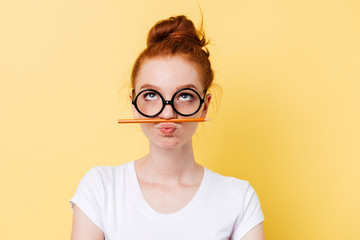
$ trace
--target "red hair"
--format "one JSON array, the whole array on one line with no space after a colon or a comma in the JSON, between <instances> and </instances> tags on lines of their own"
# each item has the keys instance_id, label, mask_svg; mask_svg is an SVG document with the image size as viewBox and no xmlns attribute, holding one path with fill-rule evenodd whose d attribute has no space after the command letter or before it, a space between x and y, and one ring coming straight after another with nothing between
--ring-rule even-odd
<instances>
[{"instance_id":1,"label":"red hair","mask_svg":"<svg viewBox=\"0 0 360 240\"><path fill-rule=\"evenodd\" d=\"M158 57L179 56L183 57L187 60L194 63L197 66L202 79L203 85L205 89L209 89L212 84L214 76L209 59L209 50L205 47L208 43L202 30L202 23L199 31L197 31L192 21L183 15L180 15L159 21L152 27L148 35L147 44L147 48L139 55L134 64L131 76L131 83L134 89L137 74L145 60Z\"/></svg>"}]
</instances>

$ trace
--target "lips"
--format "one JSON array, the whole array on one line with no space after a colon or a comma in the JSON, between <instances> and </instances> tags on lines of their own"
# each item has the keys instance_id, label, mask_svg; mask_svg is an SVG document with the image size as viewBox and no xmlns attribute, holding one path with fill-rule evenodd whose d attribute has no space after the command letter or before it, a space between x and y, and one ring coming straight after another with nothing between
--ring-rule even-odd
<instances>
[{"instance_id":1,"label":"lips","mask_svg":"<svg viewBox=\"0 0 360 240\"><path fill-rule=\"evenodd\" d=\"M176 129L176 125L171 123L163 123L159 124L158 128L162 134L166 135L170 135L174 133Z\"/></svg>"}]
</instances>

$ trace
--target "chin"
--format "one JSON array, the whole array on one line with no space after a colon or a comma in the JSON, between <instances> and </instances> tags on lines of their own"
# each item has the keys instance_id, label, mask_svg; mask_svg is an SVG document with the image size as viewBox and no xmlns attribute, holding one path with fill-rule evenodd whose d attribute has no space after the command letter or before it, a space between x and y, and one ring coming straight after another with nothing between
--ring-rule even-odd
<instances>
[{"instance_id":1,"label":"chin","mask_svg":"<svg viewBox=\"0 0 360 240\"><path fill-rule=\"evenodd\" d=\"M180 139L174 136L169 136L165 135L158 141L157 141L156 145L163 148L176 148L184 144L180 141Z\"/></svg>"},{"instance_id":2,"label":"chin","mask_svg":"<svg viewBox=\"0 0 360 240\"><path fill-rule=\"evenodd\" d=\"M179 133L175 131L174 133L170 134L168 134L162 133L156 130L157 131L150 132L152 131L144 131L145 134L149 140L149 141L151 145L166 149L177 148L181 147L187 144L191 143L192 135L194 135L190 133L184 134L179 134Z\"/></svg>"},{"instance_id":3,"label":"chin","mask_svg":"<svg viewBox=\"0 0 360 240\"><path fill-rule=\"evenodd\" d=\"M164 149L171 149L180 148L188 144L192 144L191 142L191 138L192 137L188 138L181 137L177 135L160 135L162 136L157 136L157 137L150 140L152 144Z\"/></svg>"}]
</instances>

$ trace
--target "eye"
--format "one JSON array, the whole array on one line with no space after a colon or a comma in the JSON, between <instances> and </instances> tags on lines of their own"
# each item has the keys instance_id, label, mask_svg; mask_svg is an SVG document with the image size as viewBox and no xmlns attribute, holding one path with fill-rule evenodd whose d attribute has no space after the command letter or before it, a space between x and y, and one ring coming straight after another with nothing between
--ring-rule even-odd
<instances>
[{"instance_id":1,"label":"eye","mask_svg":"<svg viewBox=\"0 0 360 240\"><path fill-rule=\"evenodd\" d=\"M182 101L190 101L194 99L192 98L194 98L192 94L188 93L182 93L180 94L178 99Z\"/></svg>"},{"instance_id":2,"label":"eye","mask_svg":"<svg viewBox=\"0 0 360 240\"><path fill-rule=\"evenodd\" d=\"M158 99L158 94L155 92L148 92L144 93L144 99L148 101L154 100Z\"/></svg>"}]
</instances>

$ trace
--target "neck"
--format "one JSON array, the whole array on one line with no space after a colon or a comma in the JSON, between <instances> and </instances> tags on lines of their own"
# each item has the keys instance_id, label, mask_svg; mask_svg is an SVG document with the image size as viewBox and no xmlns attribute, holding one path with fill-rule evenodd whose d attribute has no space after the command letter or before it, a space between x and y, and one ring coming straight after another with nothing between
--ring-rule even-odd
<instances>
[{"instance_id":1,"label":"neck","mask_svg":"<svg viewBox=\"0 0 360 240\"><path fill-rule=\"evenodd\" d=\"M193 175L194 176L198 175L199 171L202 171L202 167L195 162L194 157L192 143L190 140L189 142L180 147L176 148L161 148L157 146L150 144L149 154L143 158L137 161L137 170L145 181L152 183L159 183L168 185L179 184L189 184L191 185L194 181L198 183L198 179L194 179Z\"/></svg>"}]
</instances>

